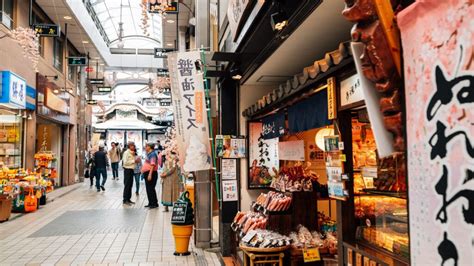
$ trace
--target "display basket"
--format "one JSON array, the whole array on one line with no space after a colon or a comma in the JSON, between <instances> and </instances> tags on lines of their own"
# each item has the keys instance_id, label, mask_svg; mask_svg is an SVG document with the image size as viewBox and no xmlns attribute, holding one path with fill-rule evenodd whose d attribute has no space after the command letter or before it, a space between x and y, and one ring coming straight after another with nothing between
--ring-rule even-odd
<instances>
[{"instance_id":1,"label":"display basket","mask_svg":"<svg viewBox=\"0 0 474 266\"><path fill-rule=\"evenodd\" d=\"M241 249L248 252L261 253L276 253L285 251L291 246L286 246L269 248L265 248L249 247L241 244L239 245L240 249Z\"/></svg>"}]
</instances>

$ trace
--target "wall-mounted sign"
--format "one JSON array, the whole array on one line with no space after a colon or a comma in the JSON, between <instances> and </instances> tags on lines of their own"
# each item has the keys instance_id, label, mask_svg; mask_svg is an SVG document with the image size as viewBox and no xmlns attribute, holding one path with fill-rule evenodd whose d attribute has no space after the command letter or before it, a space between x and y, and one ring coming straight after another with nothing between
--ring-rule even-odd
<instances>
[{"instance_id":1,"label":"wall-mounted sign","mask_svg":"<svg viewBox=\"0 0 474 266\"><path fill-rule=\"evenodd\" d=\"M327 101L328 111L328 119L331 120L336 119L337 115L336 95L336 86L335 79L336 78L332 77L327 80L327 97L328 103Z\"/></svg>"},{"instance_id":2,"label":"wall-mounted sign","mask_svg":"<svg viewBox=\"0 0 474 266\"><path fill-rule=\"evenodd\" d=\"M300 140L296 141L291 141L279 142L278 145L278 152L279 160L298 161L305 161L305 157L304 140Z\"/></svg>"},{"instance_id":3,"label":"wall-mounted sign","mask_svg":"<svg viewBox=\"0 0 474 266\"><path fill-rule=\"evenodd\" d=\"M60 35L60 27L59 25L51 24L35 24L34 23L33 28L38 35L44 37L59 37Z\"/></svg>"},{"instance_id":4,"label":"wall-mounted sign","mask_svg":"<svg viewBox=\"0 0 474 266\"><path fill-rule=\"evenodd\" d=\"M83 66L87 65L87 57L68 57L68 65L73 66Z\"/></svg>"},{"instance_id":5,"label":"wall-mounted sign","mask_svg":"<svg viewBox=\"0 0 474 266\"><path fill-rule=\"evenodd\" d=\"M247 19L251 12L252 8L257 1L255 0L229 0L227 14L232 35L234 41L237 39Z\"/></svg>"},{"instance_id":6,"label":"wall-mounted sign","mask_svg":"<svg viewBox=\"0 0 474 266\"><path fill-rule=\"evenodd\" d=\"M233 201L238 201L238 191L237 180L222 180L222 194L223 200L224 202Z\"/></svg>"},{"instance_id":7,"label":"wall-mounted sign","mask_svg":"<svg viewBox=\"0 0 474 266\"><path fill-rule=\"evenodd\" d=\"M168 1L170 0L166 1L168 4L164 11L168 14L175 14L179 12L179 6L178 1ZM150 1L148 4L148 12L151 13L161 13L162 11L162 7L160 1Z\"/></svg>"},{"instance_id":8,"label":"wall-mounted sign","mask_svg":"<svg viewBox=\"0 0 474 266\"><path fill-rule=\"evenodd\" d=\"M102 87L98 87L98 92L102 93L106 93L111 92L111 87L109 86L106 86Z\"/></svg>"},{"instance_id":9,"label":"wall-mounted sign","mask_svg":"<svg viewBox=\"0 0 474 266\"><path fill-rule=\"evenodd\" d=\"M99 78L97 79L89 79L90 84L95 85L103 85L104 83L104 78Z\"/></svg>"},{"instance_id":10,"label":"wall-mounted sign","mask_svg":"<svg viewBox=\"0 0 474 266\"><path fill-rule=\"evenodd\" d=\"M90 73L94 71L95 70L91 67L86 67L85 70L85 72Z\"/></svg>"},{"instance_id":11,"label":"wall-mounted sign","mask_svg":"<svg viewBox=\"0 0 474 266\"><path fill-rule=\"evenodd\" d=\"M174 51L174 49L162 48L154 48L154 58L167 58L167 53Z\"/></svg>"},{"instance_id":12,"label":"wall-mounted sign","mask_svg":"<svg viewBox=\"0 0 474 266\"><path fill-rule=\"evenodd\" d=\"M63 99L56 95L52 90L48 88L48 89L45 90L45 94L44 105L52 110L65 114L69 114L69 107L67 102Z\"/></svg>"},{"instance_id":13,"label":"wall-mounted sign","mask_svg":"<svg viewBox=\"0 0 474 266\"><path fill-rule=\"evenodd\" d=\"M237 159L222 159L221 164L221 175L223 180L236 180L237 178Z\"/></svg>"},{"instance_id":14,"label":"wall-mounted sign","mask_svg":"<svg viewBox=\"0 0 474 266\"><path fill-rule=\"evenodd\" d=\"M166 68L157 68L157 75L160 76L165 76L169 74L169 70Z\"/></svg>"},{"instance_id":15,"label":"wall-mounted sign","mask_svg":"<svg viewBox=\"0 0 474 266\"><path fill-rule=\"evenodd\" d=\"M2 71L0 77L1 90L0 99L0 104L1 104L10 108L17 109L24 109L26 105L26 82L24 79L10 71Z\"/></svg>"},{"instance_id":16,"label":"wall-mounted sign","mask_svg":"<svg viewBox=\"0 0 474 266\"><path fill-rule=\"evenodd\" d=\"M35 110L36 106L36 94L37 96L36 90L35 88L28 86L27 85L26 94L26 109L31 110Z\"/></svg>"},{"instance_id":17,"label":"wall-mounted sign","mask_svg":"<svg viewBox=\"0 0 474 266\"><path fill-rule=\"evenodd\" d=\"M361 88L361 82L360 78L358 74L356 74L340 82L340 99L341 107L343 107L364 100L364 96L363 92Z\"/></svg>"},{"instance_id":18,"label":"wall-mounted sign","mask_svg":"<svg viewBox=\"0 0 474 266\"><path fill-rule=\"evenodd\" d=\"M90 105L97 105L97 100L87 100L87 104Z\"/></svg>"}]
</instances>

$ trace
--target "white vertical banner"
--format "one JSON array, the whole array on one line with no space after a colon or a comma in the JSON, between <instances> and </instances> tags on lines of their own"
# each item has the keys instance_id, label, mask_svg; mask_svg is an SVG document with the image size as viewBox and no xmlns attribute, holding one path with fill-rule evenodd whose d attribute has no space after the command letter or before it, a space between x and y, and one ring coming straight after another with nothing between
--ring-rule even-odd
<instances>
[{"instance_id":1,"label":"white vertical banner","mask_svg":"<svg viewBox=\"0 0 474 266\"><path fill-rule=\"evenodd\" d=\"M199 51L193 51L187 52L170 53L168 56L168 63L170 76L175 125L176 129L180 164L184 171L189 172L193 171L208 170L211 168L211 152L209 138L209 129L207 115L203 74L200 70L196 69L196 63L202 59Z\"/></svg>"}]
</instances>

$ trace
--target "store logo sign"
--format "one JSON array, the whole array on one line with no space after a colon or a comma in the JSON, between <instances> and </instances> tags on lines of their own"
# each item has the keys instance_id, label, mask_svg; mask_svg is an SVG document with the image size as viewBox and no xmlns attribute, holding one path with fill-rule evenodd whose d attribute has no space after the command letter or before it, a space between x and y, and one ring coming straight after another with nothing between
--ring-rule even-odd
<instances>
[{"instance_id":1,"label":"store logo sign","mask_svg":"<svg viewBox=\"0 0 474 266\"><path fill-rule=\"evenodd\" d=\"M8 107L16 109L24 109L26 105L26 81L22 78L15 74L9 71L2 71L1 74L1 80L0 80L2 91L1 89L1 94L0 103Z\"/></svg>"}]
</instances>

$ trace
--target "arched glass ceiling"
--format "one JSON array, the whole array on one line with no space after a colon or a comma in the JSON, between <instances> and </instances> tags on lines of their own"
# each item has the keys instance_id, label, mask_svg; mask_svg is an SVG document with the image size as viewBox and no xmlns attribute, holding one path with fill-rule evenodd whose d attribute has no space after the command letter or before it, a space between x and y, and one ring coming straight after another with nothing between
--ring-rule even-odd
<instances>
[{"instance_id":1,"label":"arched glass ceiling","mask_svg":"<svg viewBox=\"0 0 474 266\"><path fill-rule=\"evenodd\" d=\"M162 18L157 14L148 14L148 25L147 30L149 39L143 38L127 38L127 36L145 36L144 31L141 27L142 19L142 15L141 0L88 0L93 8L101 24L111 43L111 47L117 47L117 40L119 37L119 23L123 21L123 34L124 48L152 48L157 46L162 43L163 34L162 29Z\"/></svg>"}]
</instances>

